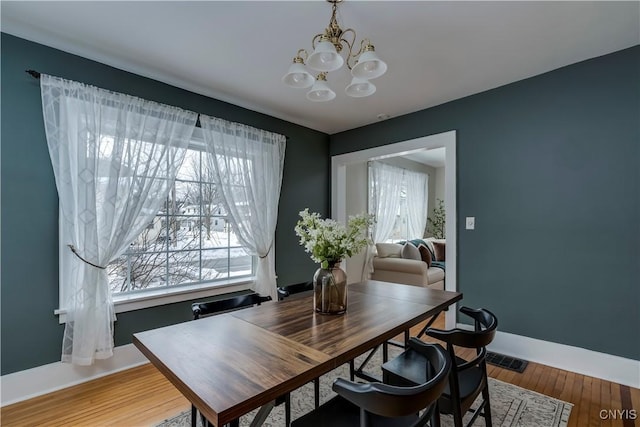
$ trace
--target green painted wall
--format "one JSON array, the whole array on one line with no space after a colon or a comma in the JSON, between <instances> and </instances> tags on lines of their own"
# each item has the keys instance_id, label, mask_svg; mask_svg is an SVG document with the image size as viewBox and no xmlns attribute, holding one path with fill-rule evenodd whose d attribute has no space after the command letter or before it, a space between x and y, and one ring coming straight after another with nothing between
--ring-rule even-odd
<instances>
[{"instance_id":1,"label":"green painted wall","mask_svg":"<svg viewBox=\"0 0 640 427\"><path fill-rule=\"evenodd\" d=\"M299 245L293 230L299 211L306 207L328 215L330 201L329 172L330 164L328 135L233 105L193 93L3 33L1 40L2 141L1 152L1 375L57 361L60 356L63 327L53 313L58 305L58 199L44 132L39 83L23 71L30 69L133 95L287 135L288 139L276 237L276 270L281 284L307 280L316 268ZM121 345L131 342L131 333L187 320L190 316L190 301L119 314L115 327L115 344Z\"/></svg>"},{"instance_id":2,"label":"green painted wall","mask_svg":"<svg viewBox=\"0 0 640 427\"><path fill-rule=\"evenodd\" d=\"M485 306L497 314L501 331L640 360L640 146L640 45L622 51L576 64L492 90L400 117L331 136L331 156L452 130L457 130L458 284L464 295L463 304L474 307ZM476 216L476 229L470 232L463 229L465 216Z\"/></svg>"}]
</instances>

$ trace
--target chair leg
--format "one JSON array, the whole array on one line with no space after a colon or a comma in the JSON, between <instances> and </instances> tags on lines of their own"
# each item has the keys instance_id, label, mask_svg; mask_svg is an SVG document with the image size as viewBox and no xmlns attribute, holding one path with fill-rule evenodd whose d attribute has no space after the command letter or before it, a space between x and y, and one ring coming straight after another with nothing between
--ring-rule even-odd
<instances>
[{"instance_id":1,"label":"chair leg","mask_svg":"<svg viewBox=\"0 0 640 427\"><path fill-rule=\"evenodd\" d=\"M349 361L350 375L350 379L351 381L355 381L355 362L356 361L353 360Z\"/></svg>"},{"instance_id":2,"label":"chair leg","mask_svg":"<svg viewBox=\"0 0 640 427\"><path fill-rule=\"evenodd\" d=\"M464 427L462 419L463 419L463 415L461 411L460 402L456 402L454 405L453 410L454 426L457 427Z\"/></svg>"},{"instance_id":3,"label":"chair leg","mask_svg":"<svg viewBox=\"0 0 640 427\"><path fill-rule=\"evenodd\" d=\"M492 427L492 422L490 402L489 392L488 385L488 381L482 391L482 395L485 402L484 407L483 413L485 420L486 427Z\"/></svg>"},{"instance_id":4,"label":"chair leg","mask_svg":"<svg viewBox=\"0 0 640 427\"><path fill-rule=\"evenodd\" d=\"M440 419L440 414L439 407L437 401L436 401L430 421L430 427L439 427L441 426Z\"/></svg>"}]
</instances>

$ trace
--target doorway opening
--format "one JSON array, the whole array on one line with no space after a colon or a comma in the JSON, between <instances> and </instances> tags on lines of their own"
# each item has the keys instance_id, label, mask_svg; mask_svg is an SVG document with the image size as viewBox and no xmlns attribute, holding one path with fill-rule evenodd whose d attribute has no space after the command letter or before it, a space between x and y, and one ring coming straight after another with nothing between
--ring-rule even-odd
<instances>
[{"instance_id":1,"label":"doorway opening","mask_svg":"<svg viewBox=\"0 0 640 427\"><path fill-rule=\"evenodd\" d=\"M444 171L445 231L447 243L445 256L447 265L445 284L445 290L456 291L457 287L456 275L457 271L457 246L456 165L456 131L450 131L437 134L340 155L332 156L331 166L332 188L331 196L332 206L332 217L341 222L345 223L349 214L348 209L348 204L359 198L366 200L367 187L365 178L361 192L353 188L360 188L360 179L356 175L348 176L354 165L363 165L366 171L366 162L401 156L410 156L441 148L445 150ZM457 307L453 307L445 314L445 324L447 328L455 328Z\"/></svg>"}]
</instances>

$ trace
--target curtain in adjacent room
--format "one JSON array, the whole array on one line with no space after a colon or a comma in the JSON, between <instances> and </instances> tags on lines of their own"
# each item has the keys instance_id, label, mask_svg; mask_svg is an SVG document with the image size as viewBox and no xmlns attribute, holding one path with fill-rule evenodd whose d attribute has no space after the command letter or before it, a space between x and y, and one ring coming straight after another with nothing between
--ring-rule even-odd
<instances>
[{"instance_id":1,"label":"curtain in adjacent room","mask_svg":"<svg viewBox=\"0 0 640 427\"><path fill-rule=\"evenodd\" d=\"M404 180L406 188L407 228L408 239L422 238L424 234L427 221L428 209L428 175L424 173L410 170L404 170Z\"/></svg>"},{"instance_id":2,"label":"curtain in adjacent room","mask_svg":"<svg viewBox=\"0 0 640 427\"><path fill-rule=\"evenodd\" d=\"M376 221L372 231L372 237L374 242L384 242L390 237L397 218L403 181L403 169L379 162L370 162L370 187L369 212L375 215Z\"/></svg>"},{"instance_id":3,"label":"curtain in adjacent room","mask_svg":"<svg viewBox=\"0 0 640 427\"><path fill-rule=\"evenodd\" d=\"M62 350L62 361L88 366L96 359L109 358L113 353L113 324L115 317L106 267L110 262L120 256L156 215L173 184L178 168L183 160L197 120L195 113L43 74L41 78L41 87L45 130L59 197L61 238L64 249L61 253L61 292L66 321Z\"/></svg>"},{"instance_id":4,"label":"curtain in adjacent room","mask_svg":"<svg viewBox=\"0 0 640 427\"><path fill-rule=\"evenodd\" d=\"M255 291L263 295L268 295L277 300L275 268L275 232L283 170L286 142L286 136L202 115L200 117L207 153L207 163L217 178L232 227L242 246L258 257L256 276Z\"/></svg>"},{"instance_id":5,"label":"curtain in adjacent room","mask_svg":"<svg viewBox=\"0 0 640 427\"><path fill-rule=\"evenodd\" d=\"M369 162L369 213L374 215L376 221L371 230L373 243L386 241L391 235L397 217L400 204L400 197L403 181L403 169L379 162ZM375 246L369 246L366 251L366 257L364 266L363 279L367 279L373 270L372 262L374 254Z\"/></svg>"}]
</instances>

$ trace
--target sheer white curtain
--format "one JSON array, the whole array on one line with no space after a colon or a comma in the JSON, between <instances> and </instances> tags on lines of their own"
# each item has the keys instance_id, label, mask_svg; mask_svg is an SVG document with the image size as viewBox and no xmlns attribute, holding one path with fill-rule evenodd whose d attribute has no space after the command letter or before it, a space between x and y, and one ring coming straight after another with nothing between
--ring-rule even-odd
<instances>
[{"instance_id":1,"label":"sheer white curtain","mask_svg":"<svg viewBox=\"0 0 640 427\"><path fill-rule=\"evenodd\" d=\"M200 117L207 153L207 162L217 178L233 229L242 245L259 258L256 274L255 291L263 295L268 295L277 300L275 268L275 234L286 144L286 138L282 135L202 115Z\"/></svg>"},{"instance_id":2,"label":"sheer white curtain","mask_svg":"<svg viewBox=\"0 0 640 427\"><path fill-rule=\"evenodd\" d=\"M177 170L183 159L197 119L195 113L43 74L40 78L45 129L59 197L60 211L61 240L65 247L61 254L60 276L63 307L67 314L62 350L62 361L82 365L91 365L95 359L109 358L113 352L113 324L115 317L107 273L104 267L121 254L157 213L173 183Z\"/></svg>"},{"instance_id":3,"label":"sheer white curtain","mask_svg":"<svg viewBox=\"0 0 640 427\"><path fill-rule=\"evenodd\" d=\"M374 214L376 221L372 228L372 240L374 243L379 242L383 242L389 238L392 232L397 216L400 203L400 196L403 180L403 169L379 162L370 162L369 167L369 213ZM363 279L367 279L373 270L372 262L374 254L374 250L375 246L368 246L366 253L366 257L363 274Z\"/></svg>"},{"instance_id":4,"label":"sheer white curtain","mask_svg":"<svg viewBox=\"0 0 640 427\"><path fill-rule=\"evenodd\" d=\"M383 242L388 239L392 232L397 216L400 203L400 197L403 181L403 169L380 162L371 162L370 167L370 187L369 212L375 215L376 221L372 231L372 237L374 242Z\"/></svg>"},{"instance_id":5,"label":"sheer white curtain","mask_svg":"<svg viewBox=\"0 0 640 427\"><path fill-rule=\"evenodd\" d=\"M428 175L417 171L405 170L406 201L407 211L407 225L408 239L419 239L423 237L427 221L428 207Z\"/></svg>"}]
</instances>

